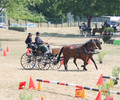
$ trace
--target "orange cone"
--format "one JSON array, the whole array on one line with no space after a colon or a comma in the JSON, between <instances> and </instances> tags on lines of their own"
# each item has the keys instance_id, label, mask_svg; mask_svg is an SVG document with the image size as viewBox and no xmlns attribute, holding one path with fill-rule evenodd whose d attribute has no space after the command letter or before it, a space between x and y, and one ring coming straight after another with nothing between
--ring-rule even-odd
<instances>
[{"instance_id":1,"label":"orange cone","mask_svg":"<svg viewBox=\"0 0 120 100\"><path fill-rule=\"evenodd\" d=\"M7 56L5 49L4 52L3 56Z\"/></svg>"},{"instance_id":2,"label":"orange cone","mask_svg":"<svg viewBox=\"0 0 120 100\"><path fill-rule=\"evenodd\" d=\"M61 65L64 65L64 58L62 58L61 61Z\"/></svg>"},{"instance_id":3,"label":"orange cone","mask_svg":"<svg viewBox=\"0 0 120 100\"><path fill-rule=\"evenodd\" d=\"M110 81L110 87L113 87L113 82L111 78Z\"/></svg>"},{"instance_id":4,"label":"orange cone","mask_svg":"<svg viewBox=\"0 0 120 100\"><path fill-rule=\"evenodd\" d=\"M85 90L83 88L82 97L82 98L86 98L85 94Z\"/></svg>"},{"instance_id":5,"label":"orange cone","mask_svg":"<svg viewBox=\"0 0 120 100\"><path fill-rule=\"evenodd\" d=\"M42 90L40 81L38 84L38 90Z\"/></svg>"},{"instance_id":6,"label":"orange cone","mask_svg":"<svg viewBox=\"0 0 120 100\"><path fill-rule=\"evenodd\" d=\"M95 100L102 100L101 96L101 92L100 90Z\"/></svg>"},{"instance_id":7,"label":"orange cone","mask_svg":"<svg viewBox=\"0 0 120 100\"><path fill-rule=\"evenodd\" d=\"M102 85L103 83L103 77L102 79L103 74L101 74L100 79L99 77L98 81L96 85Z\"/></svg>"},{"instance_id":8,"label":"orange cone","mask_svg":"<svg viewBox=\"0 0 120 100\"><path fill-rule=\"evenodd\" d=\"M8 47L8 45L6 51L9 52L10 51Z\"/></svg>"},{"instance_id":9,"label":"orange cone","mask_svg":"<svg viewBox=\"0 0 120 100\"><path fill-rule=\"evenodd\" d=\"M43 96L41 96L41 100L44 100Z\"/></svg>"},{"instance_id":10,"label":"orange cone","mask_svg":"<svg viewBox=\"0 0 120 100\"><path fill-rule=\"evenodd\" d=\"M90 64L90 58L88 61L88 64Z\"/></svg>"},{"instance_id":11,"label":"orange cone","mask_svg":"<svg viewBox=\"0 0 120 100\"><path fill-rule=\"evenodd\" d=\"M30 76L29 85L29 89L32 88L32 89L36 89L35 85L31 77Z\"/></svg>"}]
</instances>

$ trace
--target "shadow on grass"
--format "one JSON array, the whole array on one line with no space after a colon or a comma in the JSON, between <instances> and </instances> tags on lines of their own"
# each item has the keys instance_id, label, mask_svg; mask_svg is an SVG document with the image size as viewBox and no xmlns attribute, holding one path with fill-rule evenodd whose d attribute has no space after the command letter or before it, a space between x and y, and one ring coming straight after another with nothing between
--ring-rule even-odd
<instances>
[{"instance_id":1,"label":"shadow on grass","mask_svg":"<svg viewBox=\"0 0 120 100\"><path fill-rule=\"evenodd\" d=\"M68 71L64 70L57 70L60 72L87 72L84 70L66 70Z\"/></svg>"},{"instance_id":2,"label":"shadow on grass","mask_svg":"<svg viewBox=\"0 0 120 100\"><path fill-rule=\"evenodd\" d=\"M41 91L44 92L52 94L59 95L60 95L73 98L74 100L75 96L69 95L70 94L60 93L54 92L43 90Z\"/></svg>"},{"instance_id":3,"label":"shadow on grass","mask_svg":"<svg viewBox=\"0 0 120 100\"><path fill-rule=\"evenodd\" d=\"M78 37L78 35L72 34L65 34L53 33L45 33L47 32L43 33L42 32L41 36L48 37L60 37L65 38Z\"/></svg>"},{"instance_id":4,"label":"shadow on grass","mask_svg":"<svg viewBox=\"0 0 120 100\"><path fill-rule=\"evenodd\" d=\"M52 71L65 72L87 72L84 70L66 70L68 71L64 70L58 70L60 69L56 70L52 69L51 68L46 70L42 70L35 66L33 69L25 69L21 66L22 67L17 69L19 70L32 71L33 70L46 71Z\"/></svg>"},{"instance_id":5,"label":"shadow on grass","mask_svg":"<svg viewBox=\"0 0 120 100\"><path fill-rule=\"evenodd\" d=\"M84 35L76 34L66 34L54 33L50 33L44 32L46 33L42 33L41 36L46 37L55 37L68 38L100 38L100 36L99 35L93 36L88 36L84 37Z\"/></svg>"},{"instance_id":6,"label":"shadow on grass","mask_svg":"<svg viewBox=\"0 0 120 100\"><path fill-rule=\"evenodd\" d=\"M0 39L0 41L22 41L19 39L11 39L13 38L9 39L5 38L7 39Z\"/></svg>"}]
</instances>

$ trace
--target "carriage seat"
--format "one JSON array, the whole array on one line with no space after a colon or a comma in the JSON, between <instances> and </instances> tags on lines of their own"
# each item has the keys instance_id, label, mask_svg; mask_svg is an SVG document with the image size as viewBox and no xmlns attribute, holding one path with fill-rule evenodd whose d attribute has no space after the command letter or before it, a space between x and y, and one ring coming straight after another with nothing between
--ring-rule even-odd
<instances>
[{"instance_id":1,"label":"carriage seat","mask_svg":"<svg viewBox=\"0 0 120 100\"><path fill-rule=\"evenodd\" d=\"M38 49L38 46L34 43L29 43L31 44L27 44L27 48L31 48L33 50Z\"/></svg>"}]
</instances>

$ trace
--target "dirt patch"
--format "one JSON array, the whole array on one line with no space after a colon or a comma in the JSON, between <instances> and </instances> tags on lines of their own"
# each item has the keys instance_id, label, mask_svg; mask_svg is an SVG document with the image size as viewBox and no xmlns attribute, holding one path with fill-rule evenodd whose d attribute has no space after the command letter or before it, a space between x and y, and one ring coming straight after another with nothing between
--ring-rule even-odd
<instances>
[{"instance_id":1,"label":"dirt patch","mask_svg":"<svg viewBox=\"0 0 120 100\"><path fill-rule=\"evenodd\" d=\"M78 85L90 87L97 88L96 83L100 75L103 73L103 75L111 76L112 74L112 68L115 66L120 66L120 55L119 50L120 52L120 47L118 46L111 45L107 44L102 44L102 51L104 51L107 53L104 58L103 63L104 64L100 64L97 60L97 55L93 55L99 69L97 71L95 68L93 63L91 62L87 67L88 71L82 71L82 67L80 67L81 66L83 62L82 61L78 59L77 62L81 71L77 71L77 69L72 60L69 61L68 66L69 71L68 72L64 71L64 67L63 64L59 70L49 70L45 71L41 70L24 70L21 65L20 62L21 55L25 52L26 52L26 45L24 41L27 36L27 32L28 34L30 32L34 34L33 37L33 42L35 37L35 34L38 30L44 36L40 37L45 41L49 42L51 46L51 48L56 47L61 47L65 45L74 44L79 44L84 43L90 39L91 38L96 38L94 37L86 37L86 38L79 36L79 29L76 27L72 27L68 28L43 28L29 29L25 32L20 32L3 29L0 29L0 41L2 41L2 47L4 51L8 45L10 52L8 52L6 57L3 56L3 50L2 52L0 50L0 66L1 70L0 71L0 100L20 100L19 96L21 92L25 92L22 90L18 90L18 88L19 82L26 81L27 83L26 89L27 87L28 89L29 81L29 77L31 76L37 88L38 82L35 82L37 78L56 81L74 84L78 84ZM75 98L75 88L73 87L57 86L59 85L41 83L42 87L42 91L33 90L32 92L33 96L33 100L40 100L40 98L43 94L44 99L47 100L62 100L60 99L67 100L80 100L80 98ZM97 97L97 92L94 92L85 90L86 96L86 100L93 100ZM114 87L116 91L120 91L120 83ZM120 96L114 94L111 96L113 96L115 100L119 100ZM26 93L31 93L31 90L26 90ZM104 98L104 96L101 97ZM55 35L57 36L52 36Z\"/></svg>"}]
</instances>

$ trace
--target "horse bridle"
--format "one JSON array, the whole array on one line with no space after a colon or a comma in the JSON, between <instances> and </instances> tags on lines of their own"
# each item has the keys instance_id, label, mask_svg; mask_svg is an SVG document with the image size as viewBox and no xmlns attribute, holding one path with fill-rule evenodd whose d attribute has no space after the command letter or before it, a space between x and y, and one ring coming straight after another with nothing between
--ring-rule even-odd
<instances>
[{"instance_id":1,"label":"horse bridle","mask_svg":"<svg viewBox=\"0 0 120 100\"><path fill-rule=\"evenodd\" d=\"M98 40L97 39L96 44L102 44L102 42L101 42ZM101 49L101 47L98 48Z\"/></svg>"},{"instance_id":2,"label":"horse bridle","mask_svg":"<svg viewBox=\"0 0 120 100\"><path fill-rule=\"evenodd\" d=\"M87 50L85 46L83 48L85 53L90 54L95 51L95 48L91 47L89 53ZM95 44L95 42L96 41L92 40L92 44Z\"/></svg>"}]
</instances>

